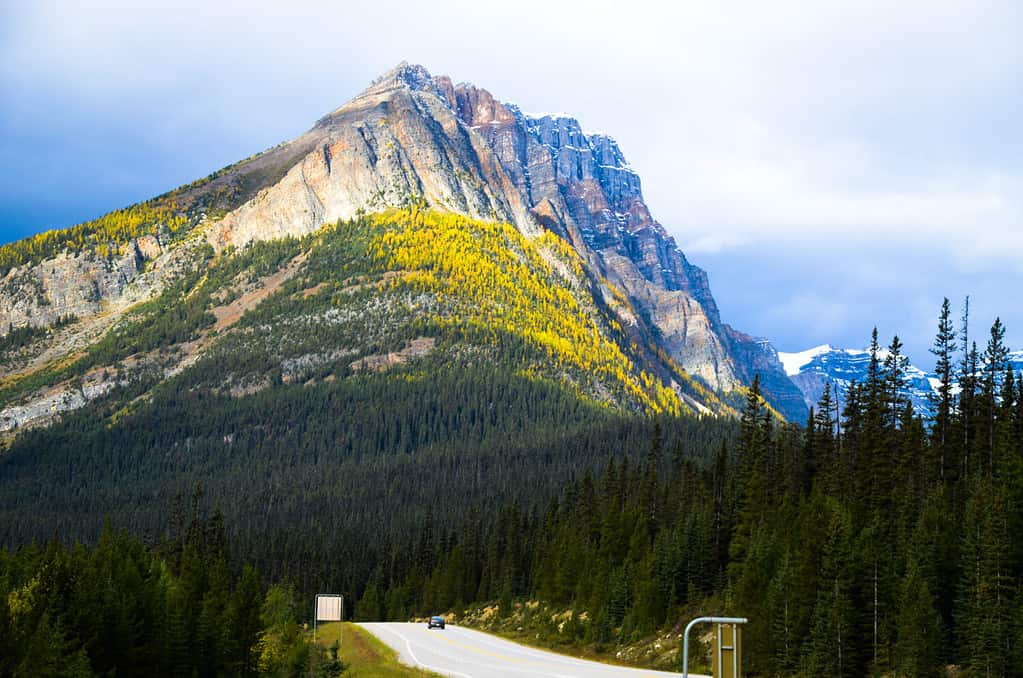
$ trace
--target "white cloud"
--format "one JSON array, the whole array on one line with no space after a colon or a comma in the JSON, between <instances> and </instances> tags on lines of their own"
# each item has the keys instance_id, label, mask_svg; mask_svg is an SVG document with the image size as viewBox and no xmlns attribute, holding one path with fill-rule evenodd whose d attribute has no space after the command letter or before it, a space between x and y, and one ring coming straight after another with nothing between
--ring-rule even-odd
<instances>
[{"instance_id":1,"label":"white cloud","mask_svg":"<svg viewBox=\"0 0 1023 678\"><path fill-rule=\"evenodd\" d=\"M0 156L32 155L38 165L74 168L83 195L93 190L95 177L118 177L120 172L104 167L103 148L81 153L81 128L95 126L106 144L120 136L154 156L150 165L177 165L182 182L295 134L363 88L372 78L403 58L480 85L528 110L570 110L586 127L608 130L640 173L651 208L695 262L755 248L789 251L849 278L820 299L800 299L790 286L776 295L797 300L777 312L811 309L821 317L808 333L839 326L836 316L854 309L858 271L834 265L842 255L925 247L931 265L944 273L919 295L937 298L982 281L984 289L998 289L979 276L1023 273L1023 69L1023 2L980 0L709 2L597 1L586 4L525 0L512 4L437 1L417 6L395 0L356 3L175 0L166 2L52 1L0 5ZM22 178L13 171L1 176L15 193ZM762 261L764 268L799 266L794 261Z\"/></svg>"},{"instance_id":2,"label":"white cloud","mask_svg":"<svg viewBox=\"0 0 1023 678\"><path fill-rule=\"evenodd\" d=\"M801 152L790 148L770 150L752 147L739 154L709 155L695 159L696 167L673 174L680 185L678 202L685 205L685 232L679 236L684 250L696 252L729 244L741 245L771 238L826 246L834 244L836 238L904 247L921 240L944 244L948 255L963 265L995 259L1023 264L1023 177L988 173L985 168L939 178L900 178L895 185L860 186L875 166L861 150L836 149Z\"/></svg>"}]
</instances>

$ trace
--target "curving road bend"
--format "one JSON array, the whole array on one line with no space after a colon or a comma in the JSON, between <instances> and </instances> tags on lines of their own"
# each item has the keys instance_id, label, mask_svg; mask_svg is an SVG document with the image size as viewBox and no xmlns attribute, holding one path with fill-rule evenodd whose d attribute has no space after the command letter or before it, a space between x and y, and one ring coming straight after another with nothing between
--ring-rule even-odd
<instances>
[{"instance_id":1,"label":"curving road bend","mask_svg":"<svg viewBox=\"0 0 1023 678\"><path fill-rule=\"evenodd\" d=\"M361 625L386 644L396 650L404 663L456 678L657 678L677 677L682 674L614 666L570 657L525 646L474 630L450 625L444 630L428 630L425 623L362 623ZM691 674L695 678L706 678Z\"/></svg>"}]
</instances>

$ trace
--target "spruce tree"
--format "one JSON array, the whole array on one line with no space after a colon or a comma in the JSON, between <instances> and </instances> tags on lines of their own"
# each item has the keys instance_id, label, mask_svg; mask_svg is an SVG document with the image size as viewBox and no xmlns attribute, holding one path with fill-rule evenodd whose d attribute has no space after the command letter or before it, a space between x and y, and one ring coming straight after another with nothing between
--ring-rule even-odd
<instances>
[{"instance_id":1,"label":"spruce tree","mask_svg":"<svg viewBox=\"0 0 1023 678\"><path fill-rule=\"evenodd\" d=\"M820 583L810 625L810 634L804 647L804 655L801 662L802 672L807 675L844 677L862 674L857 667L854 632L855 618L851 586L854 581L851 548L852 531L851 518L843 508L833 503L826 508L827 531L823 545L820 566Z\"/></svg>"},{"instance_id":2,"label":"spruce tree","mask_svg":"<svg viewBox=\"0 0 1023 678\"><path fill-rule=\"evenodd\" d=\"M12 678L87 678L95 675L91 669L88 658L83 649L68 639L60 623L51 619L49 614L44 612L32 633L25 642L21 662L13 668Z\"/></svg>"},{"instance_id":3,"label":"spruce tree","mask_svg":"<svg viewBox=\"0 0 1023 678\"><path fill-rule=\"evenodd\" d=\"M982 476L974 481L972 494L967 503L962 527L961 566L961 577L957 610L957 621L963 659L978 675L1005 675L1011 637L1006 631L1012 624L1012 596L1008 566L1010 539L1008 528L1006 497L999 485Z\"/></svg>"},{"instance_id":4,"label":"spruce tree","mask_svg":"<svg viewBox=\"0 0 1023 678\"><path fill-rule=\"evenodd\" d=\"M995 432L999 398L1006 396L1002 391L1002 379L1005 373L1009 351L1004 343L1005 329L999 318L996 318L991 328L988 343L983 355L984 375L982 391L987 449L987 477L993 477L995 473L995 449L997 444Z\"/></svg>"},{"instance_id":5,"label":"spruce tree","mask_svg":"<svg viewBox=\"0 0 1023 678\"><path fill-rule=\"evenodd\" d=\"M960 388L959 401L958 423L960 430L961 445L959 453L960 468L958 473L963 482L969 481L971 470L971 447L973 443L973 428L975 424L975 406L977 379L977 366L979 359L976 343L969 340L969 295L964 301L961 319L960 333L962 353L960 367L959 384Z\"/></svg>"},{"instance_id":6,"label":"spruce tree","mask_svg":"<svg viewBox=\"0 0 1023 678\"><path fill-rule=\"evenodd\" d=\"M258 572L250 565L245 565L232 593L227 616L229 633L227 666L229 674L236 675L245 678L253 678L257 672L257 657L254 649L259 638L261 627L260 613L263 596L262 584Z\"/></svg>"},{"instance_id":7,"label":"spruce tree","mask_svg":"<svg viewBox=\"0 0 1023 678\"><path fill-rule=\"evenodd\" d=\"M794 595L796 573L791 552L787 551L782 555L767 592L766 600L771 620L773 652L772 670L775 675L792 675L796 672L799 656L799 649L802 642L799 608Z\"/></svg>"},{"instance_id":8,"label":"spruce tree","mask_svg":"<svg viewBox=\"0 0 1023 678\"><path fill-rule=\"evenodd\" d=\"M953 380L952 375L954 354L957 348L955 331L951 318L951 309L949 300L946 296L943 301L939 317L938 328L933 347L929 350L936 358L935 371L940 382L935 403L932 434L937 450L937 474L939 482L945 483L947 474L955 469L955 465L949 463L953 399Z\"/></svg>"},{"instance_id":9,"label":"spruce tree","mask_svg":"<svg viewBox=\"0 0 1023 678\"><path fill-rule=\"evenodd\" d=\"M905 375L909 366L908 357L902 354L903 344L896 334L892 340L884 360L884 388L886 392L888 426L897 427L904 408Z\"/></svg>"},{"instance_id":10,"label":"spruce tree","mask_svg":"<svg viewBox=\"0 0 1023 678\"><path fill-rule=\"evenodd\" d=\"M765 451L764 429L763 420L765 412L763 397L761 392L759 374L756 374L746 395L745 406L741 414L738 447L741 458L744 464L757 463Z\"/></svg>"}]
</instances>

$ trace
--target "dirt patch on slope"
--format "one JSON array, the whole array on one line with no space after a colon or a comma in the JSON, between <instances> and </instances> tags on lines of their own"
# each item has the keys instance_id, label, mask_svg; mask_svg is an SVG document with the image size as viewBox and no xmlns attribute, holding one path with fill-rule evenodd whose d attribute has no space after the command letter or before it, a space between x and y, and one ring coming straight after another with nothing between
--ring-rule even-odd
<instances>
[{"instance_id":1,"label":"dirt patch on slope","mask_svg":"<svg viewBox=\"0 0 1023 678\"><path fill-rule=\"evenodd\" d=\"M307 258L307 253L301 253L276 272L268 277L260 280L261 284L246 291L238 298L226 305L215 307L211 311L217 319L213 329L218 332L236 323L245 312L255 307L276 291L296 273Z\"/></svg>"},{"instance_id":2,"label":"dirt patch on slope","mask_svg":"<svg viewBox=\"0 0 1023 678\"><path fill-rule=\"evenodd\" d=\"M432 351L436 343L434 337L419 337L409 342L405 347L396 352L366 356L351 363L350 366L353 371L359 371L366 370L379 372L407 362L412 359L424 356Z\"/></svg>"},{"instance_id":3,"label":"dirt patch on slope","mask_svg":"<svg viewBox=\"0 0 1023 678\"><path fill-rule=\"evenodd\" d=\"M326 287L328 286L328 282L324 281L312 287L304 289L301 294L302 294L302 299L304 300L316 295Z\"/></svg>"}]
</instances>

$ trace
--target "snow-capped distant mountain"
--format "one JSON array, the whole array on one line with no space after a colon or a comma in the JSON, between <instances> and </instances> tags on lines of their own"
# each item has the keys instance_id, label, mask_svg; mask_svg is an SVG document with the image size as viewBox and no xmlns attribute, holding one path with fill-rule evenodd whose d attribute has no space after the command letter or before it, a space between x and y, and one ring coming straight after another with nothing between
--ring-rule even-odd
<instances>
[{"instance_id":1,"label":"snow-capped distant mountain","mask_svg":"<svg viewBox=\"0 0 1023 678\"><path fill-rule=\"evenodd\" d=\"M865 382L871 357L867 350L837 348L827 344L796 353L778 353L789 377L801 391L808 406L815 406L823 393L825 384L830 381L838 396L840 407L844 407L845 395L852 382ZM907 389L903 394L910 398L917 412L927 413L931 411L930 396L939 381L916 366L910 365L906 374ZM882 361L887 355L887 350L882 350L879 355Z\"/></svg>"},{"instance_id":2,"label":"snow-capped distant mountain","mask_svg":"<svg viewBox=\"0 0 1023 678\"><path fill-rule=\"evenodd\" d=\"M787 374L801 391L808 407L816 406L824 390L825 384L830 381L838 396L840 407L844 406L846 393L851 383L865 381L870 359L869 351L861 349L842 349L826 344L799 352L778 354ZM926 415L932 412L933 406L931 396L936 393L940 382L936 375L910 364L906 373L907 387L903 394L910 398L916 411ZM1023 367L1023 350L1009 354L1009 361L1017 375ZM889 352L883 349L878 353L882 363Z\"/></svg>"}]
</instances>

